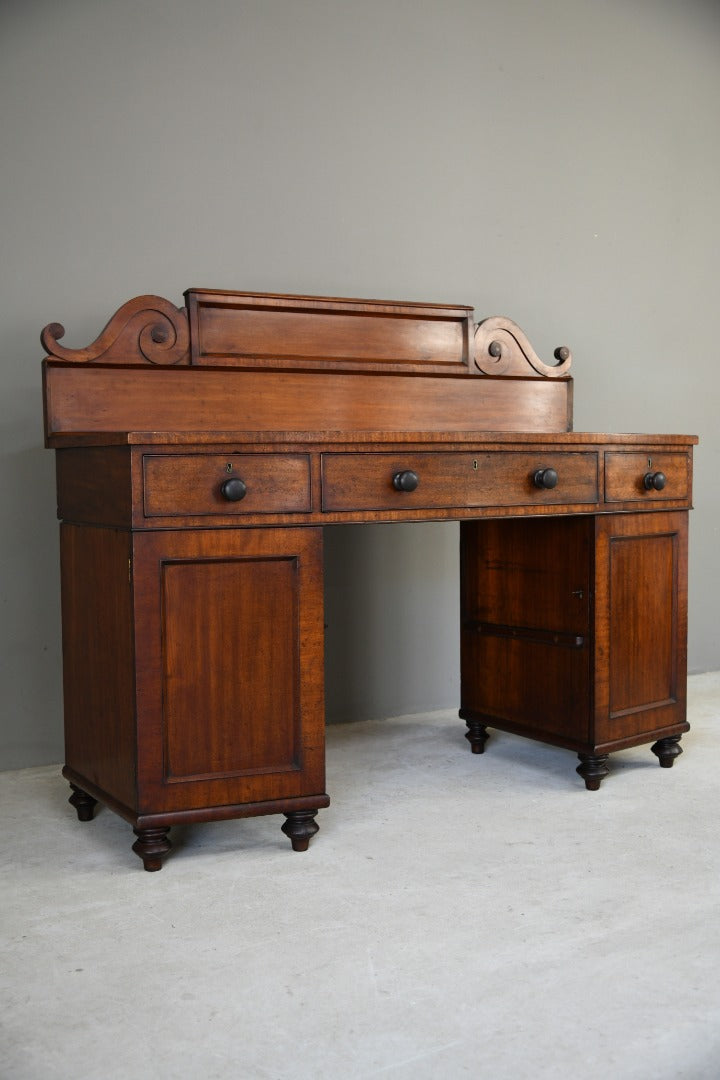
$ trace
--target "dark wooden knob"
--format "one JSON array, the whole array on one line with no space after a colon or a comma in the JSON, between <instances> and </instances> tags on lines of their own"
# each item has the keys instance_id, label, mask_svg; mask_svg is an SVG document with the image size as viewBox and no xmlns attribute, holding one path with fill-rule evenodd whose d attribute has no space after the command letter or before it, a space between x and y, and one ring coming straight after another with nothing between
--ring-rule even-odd
<instances>
[{"instance_id":1,"label":"dark wooden knob","mask_svg":"<svg viewBox=\"0 0 720 1080\"><path fill-rule=\"evenodd\" d=\"M664 473L660 471L655 472L649 472L644 475L644 486L647 491L654 490L659 491L663 490L666 484L666 477Z\"/></svg>"},{"instance_id":2,"label":"dark wooden knob","mask_svg":"<svg viewBox=\"0 0 720 1080\"><path fill-rule=\"evenodd\" d=\"M220 490L222 496L229 501L240 501L246 496L247 492L246 484L239 478L234 477L225 480L222 484Z\"/></svg>"},{"instance_id":3,"label":"dark wooden knob","mask_svg":"<svg viewBox=\"0 0 720 1080\"><path fill-rule=\"evenodd\" d=\"M533 479L535 486L541 489L552 489L558 484L558 475L555 469L549 468L543 468L535 471Z\"/></svg>"},{"instance_id":4,"label":"dark wooden knob","mask_svg":"<svg viewBox=\"0 0 720 1080\"><path fill-rule=\"evenodd\" d=\"M419 486L419 478L417 474L410 470L404 470L395 474L393 478L393 485L397 491L412 492Z\"/></svg>"}]
</instances>

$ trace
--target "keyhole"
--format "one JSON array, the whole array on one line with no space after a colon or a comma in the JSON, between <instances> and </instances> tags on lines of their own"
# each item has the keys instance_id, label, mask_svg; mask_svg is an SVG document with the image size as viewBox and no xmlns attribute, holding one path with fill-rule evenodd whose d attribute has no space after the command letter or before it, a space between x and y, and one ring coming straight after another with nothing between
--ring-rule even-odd
<instances>
[{"instance_id":1,"label":"keyhole","mask_svg":"<svg viewBox=\"0 0 720 1080\"><path fill-rule=\"evenodd\" d=\"M227 463L226 466L226 472L230 473L233 469L233 467L232 463Z\"/></svg>"}]
</instances>

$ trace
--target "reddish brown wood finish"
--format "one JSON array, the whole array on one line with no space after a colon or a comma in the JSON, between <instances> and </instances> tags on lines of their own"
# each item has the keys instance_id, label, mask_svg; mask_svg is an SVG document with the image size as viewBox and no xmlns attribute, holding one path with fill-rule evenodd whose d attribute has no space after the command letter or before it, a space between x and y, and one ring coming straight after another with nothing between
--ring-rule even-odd
<instances>
[{"instance_id":1,"label":"reddish brown wood finish","mask_svg":"<svg viewBox=\"0 0 720 1080\"><path fill-rule=\"evenodd\" d=\"M139 810L143 813L186 810L235 803L273 801L314 794L324 799L324 762L322 536L320 529L286 530L214 530L134 533L135 632L137 701L144 734L137 754L141 791Z\"/></svg>"},{"instance_id":2,"label":"reddish brown wood finish","mask_svg":"<svg viewBox=\"0 0 720 1080\"><path fill-rule=\"evenodd\" d=\"M688 525L686 512L623 515L597 519L595 565L597 642L595 680L595 730L597 745L604 750L621 741L649 741L664 728L667 737L686 730L687 555Z\"/></svg>"},{"instance_id":3,"label":"reddish brown wood finish","mask_svg":"<svg viewBox=\"0 0 720 1080\"><path fill-rule=\"evenodd\" d=\"M467 374L472 360L473 333L472 308L463 306L212 291L192 289L185 293L189 310L193 365L260 367L330 367L334 370L398 370L408 372L454 372Z\"/></svg>"},{"instance_id":4,"label":"reddish brown wood finish","mask_svg":"<svg viewBox=\"0 0 720 1080\"><path fill-rule=\"evenodd\" d=\"M608 503L619 503L631 501L653 502L688 498L690 487L690 455L686 452L635 452L625 450L605 452L605 498ZM661 490L649 489L644 485L644 476L659 472L667 479L665 485Z\"/></svg>"},{"instance_id":5,"label":"reddish brown wood finish","mask_svg":"<svg viewBox=\"0 0 720 1080\"><path fill-rule=\"evenodd\" d=\"M477 433L458 442L453 433L431 433L422 442L416 432L412 441L376 432L372 442L359 435L350 443L331 436L322 442L318 433L293 434L294 442L241 435L236 442L214 447L193 433L182 442L177 434L165 444L156 439L146 446L136 445L134 433L125 437L129 445L69 446L57 452L58 510L64 521L143 527L234 525L240 516L247 525L326 524L346 521L443 520L486 516L547 515L645 509L687 509L690 505L690 487L683 487L680 499L670 479L664 491L644 491L623 503L604 501L606 447L643 447L643 451L620 455L631 463L644 462L674 446L685 450L668 455L688 458L693 438L678 436L652 437L566 433L549 437ZM392 472L396 468L416 467L421 483L417 491L400 493L391 487ZM227 502L220 494L221 483L230 476L240 476L248 485L247 497L238 503ZM550 465L558 471L558 486L549 490L536 488L530 479L536 468ZM633 464L629 476L634 489L642 483L643 473ZM333 509L336 499L344 508Z\"/></svg>"},{"instance_id":6,"label":"reddish brown wood finish","mask_svg":"<svg viewBox=\"0 0 720 1080\"><path fill-rule=\"evenodd\" d=\"M546 449L535 453L493 451L447 452L400 451L393 454L328 453L323 455L323 509L329 511L349 510L430 509L449 507L484 508L496 506L530 507L562 504L595 507L598 502L598 470L597 453L556 453ZM549 490L539 489L533 481L535 471L548 467L556 468L561 479L557 486ZM413 471L420 481L414 491L397 491L392 480L401 471Z\"/></svg>"},{"instance_id":7,"label":"reddish brown wood finish","mask_svg":"<svg viewBox=\"0 0 720 1080\"><path fill-rule=\"evenodd\" d=\"M199 820L249 814L304 811L328 805L324 784L322 533L317 529L132 532L64 524L62 532L66 739L66 776L83 792L110 805L140 829L165 829L189 811ZM152 864L141 836L135 848L150 869L158 869L161 855L154 838Z\"/></svg>"},{"instance_id":8,"label":"reddish brown wood finish","mask_svg":"<svg viewBox=\"0 0 720 1080\"><path fill-rule=\"evenodd\" d=\"M478 430L555 432L569 430L569 384L567 380L468 378L458 376L276 371L246 371L233 369L87 366L48 361L45 367L47 441L69 433L157 430L180 432L289 432L324 429L348 433L384 431L465 431Z\"/></svg>"},{"instance_id":9,"label":"reddish brown wood finish","mask_svg":"<svg viewBox=\"0 0 720 1080\"><path fill-rule=\"evenodd\" d=\"M678 736L686 730L687 514L675 512L533 521L498 521L466 523L461 526L462 578L462 714L485 739L484 727L493 726L577 750L581 757L580 773L594 790L608 771L602 758L612 751L638 743Z\"/></svg>"},{"instance_id":10,"label":"reddish brown wood finish","mask_svg":"<svg viewBox=\"0 0 720 1080\"><path fill-rule=\"evenodd\" d=\"M88 446L84 447L69 447L55 454L58 504L58 517L67 522L97 524L120 527L130 526L133 516L133 495L130 452L126 447L118 446L100 447Z\"/></svg>"},{"instance_id":11,"label":"reddish brown wood finish","mask_svg":"<svg viewBox=\"0 0 720 1080\"><path fill-rule=\"evenodd\" d=\"M475 361L477 368L484 373L490 375L516 376L527 377L528 369L541 376L555 378L566 375L572 363L572 356L568 347L560 347L555 350L556 365L547 365L538 357L524 333L519 326L507 318L498 316L485 319L477 327L475 337L476 354Z\"/></svg>"},{"instance_id":12,"label":"reddish brown wood finish","mask_svg":"<svg viewBox=\"0 0 720 1080\"><path fill-rule=\"evenodd\" d=\"M461 525L461 717L477 716L483 723L585 750L589 739L589 683L592 652L590 603L593 518L549 518L532 522L519 520L470 522Z\"/></svg>"},{"instance_id":13,"label":"reddish brown wood finish","mask_svg":"<svg viewBox=\"0 0 720 1080\"><path fill-rule=\"evenodd\" d=\"M50 356L74 363L92 363L98 360L105 364L111 363L146 362L153 364L189 363L189 341L187 313L159 296L143 295L126 302L112 317L96 340L88 348L68 349L57 344L66 331L60 323L49 323L42 332L41 341Z\"/></svg>"},{"instance_id":14,"label":"reddish brown wood finish","mask_svg":"<svg viewBox=\"0 0 720 1080\"><path fill-rule=\"evenodd\" d=\"M79 786L87 791L86 781L121 803L132 807L136 801L136 762L137 752L134 687L133 611L131 579L132 544L130 533L109 528L92 528L63 524L60 529L65 731L65 759L74 771Z\"/></svg>"},{"instance_id":15,"label":"reddish brown wood finish","mask_svg":"<svg viewBox=\"0 0 720 1080\"><path fill-rule=\"evenodd\" d=\"M56 323L43 333L46 439L57 451L58 511L61 519L66 766L79 819L89 820L99 799L131 823L138 839L132 847L147 870L158 870L170 850L170 826L264 814L284 814L283 830L297 851L305 850L317 829L316 812L330 802L324 791L322 525L345 522L461 520L462 710L473 751L482 752L491 725L577 750L586 787L599 788L611 750L647 741L666 769L676 759L685 722L687 527L695 437L573 434L569 349L556 350L557 367L542 363L518 326L501 316L482 321L474 334L468 307L189 290L187 315L159 297L141 297L123 306L88 349L64 350ZM395 475L410 471L419 479L415 490L399 490ZM557 485L537 486L543 469L557 472Z\"/></svg>"},{"instance_id":16,"label":"reddish brown wood finish","mask_svg":"<svg viewBox=\"0 0 720 1080\"><path fill-rule=\"evenodd\" d=\"M503 449L519 448L545 450L551 448L578 449L586 446L605 450L612 446L616 450L634 447L643 455L674 450L688 455L699 437L674 434L580 433L567 431L547 433L537 432L512 432L458 429L450 425L447 429L435 431L369 429L349 433L335 430L265 431L225 430L198 431L138 430L108 431L77 431L53 435L53 449L90 447L134 446L176 448L178 452L191 446L195 449L224 448L223 452L240 447L294 451L301 446L308 448L313 445L320 449L352 450L358 448L377 449L380 444L396 444L419 449L440 447L446 444L464 444L464 448Z\"/></svg>"},{"instance_id":17,"label":"reddish brown wood finish","mask_svg":"<svg viewBox=\"0 0 720 1080\"><path fill-rule=\"evenodd\" d=\"M572 639L579 637L585 640L591 628L591 571L593 518L573 517L546 518L532 523L522 519L465 522L461 528L461 560L462 620L471 625L471 637L479 625L490 627L522 627L548 631Z\"/></svg>"},{"instance_id":18,"label":"reddish brown wood finish","mask_svg":"<svg viewBox=\"0 0 720 1080\"><path fill-rule=\"evenodd\" d=\"M309 455L305 454L245 454L229 453L224 455L202 454L172 455L146 454L143 459L144 483L144 514L146 518L220 515L245 516L260 513L286 513L309 512L312 508ZM232 479L241 480L248 492L236 503L223 496L223 484Z\"/></svg>"}]
</instances>

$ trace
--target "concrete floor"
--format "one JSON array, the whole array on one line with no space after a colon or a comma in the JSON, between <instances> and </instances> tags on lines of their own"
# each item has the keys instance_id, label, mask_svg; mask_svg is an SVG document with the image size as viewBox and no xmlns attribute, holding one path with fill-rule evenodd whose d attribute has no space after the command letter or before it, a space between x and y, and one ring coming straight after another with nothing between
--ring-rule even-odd
<instances>
[{"instance_id":1,"label":"concrete floor","mask_svg":"<svg viewBox=\"0 0 720 1080\"><path fill-rule=\"evenodd\" d=\"M614 755L612 772L598 793L587 793L574 771L575 755L495 732L483 758L471 755L463 738L464 727L451 712L329 728L328 789L334 802L318 816L322 828L306 854L292 853L275 817L174 829L174 850L161 873L147 874L131 850L131 828L106 809L82 825L66 802L68 789L55 766L1 774L3 949L0 1074L5 1080L221 1078L271 1080L474 1078L497 1080L592 1078L715 1080L720 1076L720 811L716 793L720 764L720 673L690 678L690 732L684 739L685 752L672 770L661 770L646 746Z\"/></svg>"}]
</instances>

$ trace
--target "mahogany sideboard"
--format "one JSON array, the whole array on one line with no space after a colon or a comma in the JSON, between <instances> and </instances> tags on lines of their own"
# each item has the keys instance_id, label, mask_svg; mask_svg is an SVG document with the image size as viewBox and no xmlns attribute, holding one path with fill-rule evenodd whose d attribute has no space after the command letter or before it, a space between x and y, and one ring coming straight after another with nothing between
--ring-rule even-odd
<instances>
[{"instance_id":1,"label":"mahogany sideboard","mask_svg":"<svg viewBox=\"0 0 720 1080\"><path fill-rule=\"evenodd\" d=\"M586 788L599 788L612 751L648 742L664 768L673 765L686 722L687 538L694 436L573 434L571 353L558 348L553 365L541 361L518 326L501 316L474 323L470 307L260 294L191 289L181 309L160 297L142 296L123 304L93 344L83 350L62 347L63 327L52 323L42 332L46 445L55 449L60 528L66 765L78 818L89 821L98 799L131 823L145 870L160 870L172 825L278 813L294 850L305 850L318 827L314 817L330 801L324 789L323 527L346 522L460 520L461 709L472 751L481 754L492 726L576 751Z\"/></svg>"}]
</instances>

